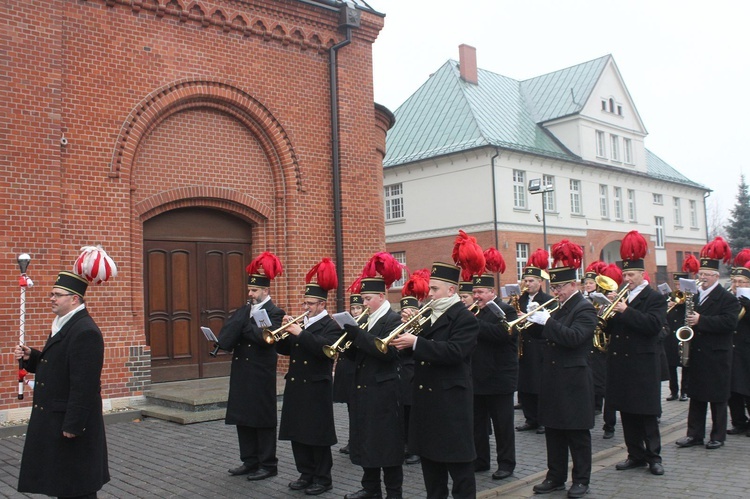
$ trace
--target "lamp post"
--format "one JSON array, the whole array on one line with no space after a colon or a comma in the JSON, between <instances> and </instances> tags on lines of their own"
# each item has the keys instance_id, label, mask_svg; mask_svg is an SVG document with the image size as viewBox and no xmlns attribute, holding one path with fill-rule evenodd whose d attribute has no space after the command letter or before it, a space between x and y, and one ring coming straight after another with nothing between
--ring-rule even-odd
<instances>
[{"instance_id":1,"label":"lamp post","mask_svg":"<svg viewBox=\"0 0 750 499\"><path fill-rule=\"evenodd\" d=\"M544 185L541 179L529 179L528 190L530 194L543 194L554 191L554 185ZM542 196L542 213L543 235L543 247L546 252L547 250L547 239L546 216L546 210L544 200L544 196Z\"/></svg>"}]
</instances>

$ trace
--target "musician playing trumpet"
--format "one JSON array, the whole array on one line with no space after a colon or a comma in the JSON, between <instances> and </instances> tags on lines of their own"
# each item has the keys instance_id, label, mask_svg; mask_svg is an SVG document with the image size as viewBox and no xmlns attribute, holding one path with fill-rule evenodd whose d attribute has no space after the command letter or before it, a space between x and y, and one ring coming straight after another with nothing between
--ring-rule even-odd
<instances>
[{"instance_id":1,"label":"musician playing trumpet","mask_svg":"<svg viewBox=\"0 0 750 499\"><path fill-rule=\"evenodd\" d=\"M748 415L750 411L750 312L750 300L746 293L750 291L750 249L742 249L735 258L735 266L732 272L732 292L736 294L741 307L736 331L733 335L733 352L731 386L731 394L728 404L732 428L727 430L727 434L739 434L746 433L750 437L750 419Z\"/></svg>"}]
</instances>

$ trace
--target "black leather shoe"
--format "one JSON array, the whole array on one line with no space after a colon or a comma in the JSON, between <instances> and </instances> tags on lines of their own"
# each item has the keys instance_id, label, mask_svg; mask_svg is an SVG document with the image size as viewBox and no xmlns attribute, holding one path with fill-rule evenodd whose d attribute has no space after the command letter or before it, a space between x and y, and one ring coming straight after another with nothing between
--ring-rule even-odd
<instances>
[{"instance_id":1,"label":"black leather shoe","mask_svg":"<svg viewBox=\"0 0 750 499\"><path fill-rule=\"evenodd\" d=\"M492 479L499 480L504 479L510 477L513 473L512 471L499 469L497 471L492 474Z\"/></svg>"},{"instance_id":2,"label":"black leather shoe","mask_svg":"<svg viewBox=\"0 0 750 499\"><path fill-rule=\"evenodd\" d=\"M745 433L747 432L748 428L747 426L742 426L740 427L734 426L727 430L727 434L731 435L735 435Z\"/></svg>"},{"instance_id":3,"label":"black leather shoe","mask_svg":"<svg viewBox=\"0 0 750 499\"><path fill-rule=\"evenodd\" d=\"M538 428L538 424L531 424L527 422L522 425L515 427L516 430L520 432L532 430L536 430Z\"/></svg>"},{"instance_id":4,"label":"black leather shoe","mask_svg":"<svg viewBox=\"0 0 750 499\"><path fill-rule=\"evenodd\" d=\"M416 455L407 455L405 459L405 464L409 465L422 463L421 462L421 460L420 456Z\"/></svg>"},{"instance_id":5,"label":"black leather shoe","mask_svg":"<svg viewBox=\"0 0 750 499\"><path fill-rule=\"evenodd\" d=\"M605 430L603 434L603 439L612 439L614 436L614 431L609 431Z\"/></svg>"},{"instance_id":6,"label":"black leather shoe","mask_svg":"<svg viewBox=\"0 0 750 499\"><path fill-rule=\"evenodd\" d=\"M536 430L536 434L545 434L546 430L544 426L543 425L539 425Z\"/></svg>"},{"instance_id":7,"label":"black leather shoe","mask_svg":"<svg viewBox=\"0 0 750 499\"><path fill-rule=\"evenodd\" d=\"M363 489L354 493L345 495L345 499L367 499L374 498L381 499L383 494L379 491L373 491L371 492Z\"/></svg>"},{"instance_id":8,"label":"black leather shoe","mask_svg":"<svg viewBox=\"0 0 750 499\"><path fill-rule=\"evenodd\" d=\"M580 498L584 496L589 490L589 486L584 484L574 483L568 491L567 498Z\"/></svg>"},{"instance_id":9,"label":"black leather shoe","mask_svg":"<svg viewBox=\"0 0 750 499\"><path fill-rule=\"evenodd\" d=\"M650 463L649 466L649 471L654 475L663 475L664 473L664 468L662 464L660 463Z\"/></svg>"},{"instance_id":10,"label":"black leather shoe","mask_svg":"<svg viewBox=\"0 0 750 499\"><path fill-rule=\"evenodd\" d=\"M293 490L303 490L307 488L311 485L311 482L302 479L298 479L298 480L288 483L288 487Z\"/></svg>"},{"instance_id":11,"label":"black leather shoe","mask_svg":"<svg viewBox=\"0 0 750 499\"><path fill-rule=\"evenodd\" d=\"M697 439L693 437L687 436L679 439L674 443L679 447L690 447L698 445L703 445L704 442L703 439Z\"/></svg>"},{"instance_id":12,"label":"black leather shoe","mask_svg":"<svg viewBox=\"0 0 750 499\"><path fill-rule=\"evenodd\" d=\"M536 484L533 488L534 493L539 494L544 494L552 492L558 490L565 490L565 483L556 483L550 480L545 480L540 484Z\"/></svg>"},{"instance_id":13,"label":"black leather shoe","mask_svg":"<svg viewBox=\"0 0 750 499\"><path fill-rule=\"evenodd\" d=\"M717 449L723 446L725 442L711 440L705 445L706 449Z\"/></svg>"},{"instance_id":14,"label":"black leather shoe","mask_svg":"<svg viewBox=\"0 0 750 499\"><path fill-rule=\"evenodd\" d=\"M339 449L339 452L347 455L350 453L349 448L349 444L347 444L347 445Z\"/></svg>"},{"instance_id":15,"label":"black leather shoe","mask_svg":"<svg viewBox=\"0 0 750 499\"><path fill-rule=\"evenodd\" d=\"M240 466L232 469L227 470L229 474L234 476L239 475L243 475L248 474L253 470L248 466L244 464Z\"/></svg>"},{"instance_id":16,"label":"black leather shoe","mask_svg":"<svg viewBox=\"0 0 750 499\"><path fill-rule=\"evenodd\" d=\"M639 461L632 459L628 458L626 460L616 464L615 468L618 470L627 470L642 467L646 465L646 461Z\"/></svg>"},{"instance_id":17,"label":"black leather shoe","mask_svg":"<svg viewBox=\"0 0 750 499\"><path fill-rule=\"evenodd\" d=\"M267 478L272 477L277 475L277 470L269 470L261 468L253 472L248 474L247 479L248 481L262 480Z\"/></svg>"},{"instance_id":18,"label":"black leather shoe","mask_svg":"<svg viewBox=\"0 0 750 499\"><path fill-rule=\"evenodd\" d=\"M327 491L332 489L332 484L325 485L316 483L311 485L305 489L305 495L319 495Z\"/></svg>"},{"instance_id":19,"label":"black leather shoe","mask_svg":"<svg viewBox=\"0 0 750 499\"><path fill-rule=\"evenodd\" d=\"M680 401L686 401L688 400L688 396L685 394L681 394L679 400Z\"/></svg>"},{"instance_id":20,"label":"black leather shoe","mask_svg":"<svg viewBox=\"0 0 750 499\"><path fill-rule=\"evenodd\" d=\"M673 401L679 399L678 394L674 393L673 393L668 397L667 396L666 401Z\"/></svg>"}]
</instances>

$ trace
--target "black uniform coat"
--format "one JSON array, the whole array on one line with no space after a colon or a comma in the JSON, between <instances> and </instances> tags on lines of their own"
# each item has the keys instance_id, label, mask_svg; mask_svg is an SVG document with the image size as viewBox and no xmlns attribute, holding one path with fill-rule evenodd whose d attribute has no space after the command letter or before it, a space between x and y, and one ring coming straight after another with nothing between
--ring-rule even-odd
<instances>
[{"instance_id":1,"label":"black uniform coat","mask_svg":"<svg viewBox=\"0 0 750 499\"><path fill-rule=\"evenodd\" d=\"M414 398L410 416L408 452L439 462L472 462L476 457L473 436L473 391L471 373L471 356L476 345L479 327L475 316L460 301L450 307L432 324L428 321L418 339L414 350L415 370L413 385Z\"/></svg>"},{"instance_id":2,"label":"black uniform coat","mask_svg":"<svg viewBox=\"0 0 750 499\"><path fill-rule=\"evenodd\" d=\"M337 443L333 414L332 389L332 370L333 360L328 358L323 351L323 346L332 345L344 333L330 316L325 316L304 329L297 337L291 335L277 343L277 351L281 354L290 355L289 370L285 376L286 381L279 432L279 440L289 440L312 446L329 446Z\"/></svg>"},{"instance_id":3,"label":"black uniform coat","mask_svg":"<svg viewBox=\"0 0 750 499\"><path fill-rule=\"evenodd\" d=\"M667 314L667 325L670 333L664 340L664 350L667 357L668 365L674 367L681 365L679 353L679 341L674 333L680 328L685 325L685 303L679 305L675 305Z\"/></svg>"},{"instance_id":4,"label":"black uniform coat","mask_svg":"<svg viewBox=\"0 0 750 499\"><path fill-rule=\"evenodd\" d=\"M595 395L603 397L606 392L607 353L595 348L592 341L589 352L589 365L591 366ZM584 298L591 303L592 301L588 294L583 293Z\"/></svg>"},{"instance_id":5,"label":"black uniform coat","mask_svg":"<svg viewBox=\"0 0 750 499\"><path fill-rule=\"evenodd\" d=\"M698 305L698 294L693 297L695 311L700 314L699 322L693 328L694 336L690 343L689 354L688 385L690 397L703 402L727 402L730 395L732 349L732 339L737 323L740 306L736 297L718 284L706 298L702 305Z\"/></svg>"},{"instance_id":6,"label":"black uniform coat","mask_svg":"<svg viewBox=\"0 0 750 499\"><path fill-rule=\"evenodd\" d=\"M413 403L413 381L415 369L414 355L412 348L409 348L398 351L400 366L400 388L401 402L403 406L411 406Z\"/></svg>"},{"instance_id":7,"label":"black uniform coat","mask_svg":"<svg viewBox=\"0 0 750 499\"><path fill-rule=\"evenodd\" d=\"M661 414L661 345L658 341L660 333L666 321L666 300L662 294L647 286L629 304L624 313L616 313L608 320L606 331L609 335L607 382L606 394L607 402L615 410L631 414L656 415Z\"/></svg>"},{"instance_id":8,"label":"black uniform coat","mask_svg":"<svg viewBox=\"0 0 750 499\"><path fill-rule=\"evenodd\" d=\"M32 409L21 463L18 490L55 496L77 496L96 492L110 480L100 389L100 382L104 353L104 344L100 330L84 308L73 315L56 335L48 339L42 351L32 349L30 359L24 363L25 369L36 374ZM63 432L75 434L75 438L64 438Z\"/></svg>"},{"instance_id":9,"label":"black uniform coat","mask_svg":"<svg viewBox=\"0 0 750 499\"><path fill-rule=\"evenodd\" d=\"M532 324L520 334L522 345L522 355L519 359L519 370L518 391L533 394L539 394L541 387L541 376L542 354L544 347L545 341L539 337L543 328L540 324ZM524 292L519 299L519 306L523 313L527 311L529 300L528 292ZM540 305L550 300L552 296L540 291L534 297L533 302L539 303Z\"/></svg>"},{"instance_id":10,"label":"black uniform coat","mask_svg":"<svg viewBox=\"0 0 750 499\"><path fill-rule=\"evenodd\" d=\"M543 328L541 335L545 342L541 372L542 383L539 395L539 424L555 429L576 430L592 429L594 422L594 394L592 375L588 357L593 338L593 332L597 323L596 312L592 304L578 292L572 295L564 305L554 312Z\"/></svg>"},{"instance_id":11,"label":"black uniform coat","mask_svg":"<svg viewBox=\"0 0 750 499\"><path fill-rule=\"evenodd\" d=\"M400 315L390 309L369 331L350 326L345 327L353 338L354 343L345 353L355 364L354 388L350 404L350 459L353 464L368 468L400 466L404 458L404 422L403 409L400 403L399 361L396 347L389 347L385 355L377 349L374 342L374 338L384 338L401 323Z\"/></svg>"},{"instance_id":12,"label":"black uniform coat","mask_svg":"<svg viewBox=\"0 0 750 499\"><path fill-rule=\"evenodd\" d=\"M750 397L750 300L743 299L740 302L745 311L743 318L738 321L736 331L733 336L733 350L731 392Z\"/></svg>"},{"instance_id":13,"label":"black uniform coat","mask_svg":"<svg viewBox=\"0 0 750 499\"><path fill-rule=\"evenodd\" d=\"M473 379L474 395L511 394L516 391L518 375L517 334L509 334L501 324L500 320L495 314L485 307L480 309L476 317L478 321L479 331L476 348L473 353L471 362ZM511 321L517 318L517 312L513 307L504 303L499 297L492 301L498 304L506 315L506 320Z\"/></svg>"},{"instance_id":14,"label":"black uniform coat","mask_svg":"<svg viewBox=\"0 0 750 499\"><path fill-rule=\"evenodd\" d=\"M333 402L338 403L350 403L353 389L353 382L355 367L353 361L344 356L340 355L337 359L334 371L333 394Z\"/></svg>"},{"instance_id":15,"label":"black uniform coat","mask_svg":"<svg viewBox=\"0 0 750 499\"><path fill-rule=\"evenodd\" d=\"M220 348L232 352L232 359L229 391L225 423L231 425L238 425L259 428L275 428L277 424L277 409L276 386L277 355L275 347L266 343L262 336L262 329L258 327L251 315L251 305L246 305L235 311L222 328L218 338ZM270 300L260 308L265 309L271 321L271 330L280 327L285 313Z\"/></svg>"}]
</instances>

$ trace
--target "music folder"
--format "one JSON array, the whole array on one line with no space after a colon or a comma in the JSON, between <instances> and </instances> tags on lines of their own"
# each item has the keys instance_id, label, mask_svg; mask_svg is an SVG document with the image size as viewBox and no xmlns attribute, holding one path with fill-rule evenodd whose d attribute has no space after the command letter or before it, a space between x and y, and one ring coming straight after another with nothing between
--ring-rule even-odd
<instances>
[{"instance_id":1,"label":"music folder","mask_svg":"<svg viewBox=\"0 0 750 499\"><path fill-rule=\"evenodd\" d=\"M689 279L680 278L679 280L680 286L680 290L685 293L690 293L694 295L697 294L698 290L695 280Z\"/></svg>"},{"instance_id":2,"label":"music folder","mask_svg":"<svg viewBox=\"0 0 750 499\"><path fill-rule=\"evenodd\" d=\"M208 341L217 342L219 341L210 328L206 327L200 327L201 330Z\"/></svg>"},{"instance_id":3,"label":"music folder","mask_svg":"<svg viewBox=\"0 0 750 499\"><path fill-rule=\"evenodd\" d=\"M493 301L489 301L485 304L485 308L489 310L501 320L505 319L506 315L499 305Z\"/></svg>"},{"instance_id":4,"label":"music folder","mask_svg":"<svg viewBox=\"0 0 750 499\"><path fill-rule=\"evenodd\" d=\"M611 301L603 294L598 292L593 292L589 294L589 296L593 302L602 306L606 306L611 305Z\"/></svg>"},{"instance_id":5,"label":"music folder","mask_svg":"<svg viewBox=\"0 0 750 499\"><path fill-rule=\"evenodd\" d=\"M750 288L736 288L736 295L739 299L739 297L744 297L750 299Z\"/></svg>"},{"instance_id":6,"label":"music folder","mask_svg":"<svg viewBox=\"0 0 750 499\"><path fill-rule=\"evenodd\" d=\"M333 318L337 323L341 329L344 329L344 326L347 325L358 327L358 325L356 321L351 314L347 311L339 313L336 313L332 315Z\"/></svg>"},{"instance_id":7,"label":"music folder","mask_svg":"<svg viewBox=\"0 0 750 499\"><path fill-rule=\"evenodd\" d=\"M669 295L672 291L670 287L667 283L663 283L658 285L658 290L664 295Z\"/></svg>"},{"instance_id":8,"label":"music folder","mask_svg":"<svg viewBox=\"0 0 750 499\"><path fill-rule=\"evenodd\" d=\"M503 287L505 292L506 296L521 295L521 290L520 285L516 284L508 284Z\"/></svg>"},{"instance_id":9,"label":"music folder","mask_svg":"<svg viewBox=\"0 0 750 499\"><path fill-rule=\"evenodd\" d=\"M259 309L251 313L252 317L255 321L257 326L262 329L266 328L271 327L271 321L265 309Z\"/></svg>"}]
</instances>

